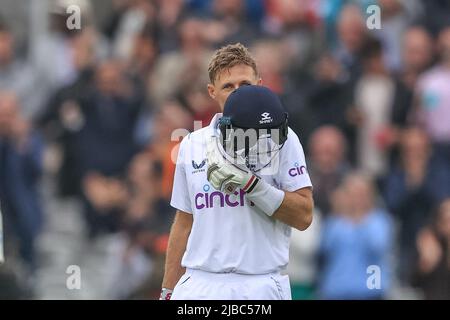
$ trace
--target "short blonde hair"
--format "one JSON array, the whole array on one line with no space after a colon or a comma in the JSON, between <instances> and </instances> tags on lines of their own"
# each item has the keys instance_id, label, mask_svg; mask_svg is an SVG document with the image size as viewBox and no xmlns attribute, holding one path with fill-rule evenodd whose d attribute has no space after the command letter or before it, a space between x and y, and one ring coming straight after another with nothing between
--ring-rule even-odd
<instances>
[{"instance_id":1,"label":"short blonde hair","mask_svg":"<svg viewBox=\"0 0 450 320\"><path fill-rule=\"evenodd\" d=\"M249 66L254 70L255 76L258 75L256 64L254 59L246 47L240 43L236 43L225 46L215 51L211 60L208 67L208 71L210 82L213 84L217 77L222 71L227 70L237 65L241 64Z\"/></svg>"}]
</instances>

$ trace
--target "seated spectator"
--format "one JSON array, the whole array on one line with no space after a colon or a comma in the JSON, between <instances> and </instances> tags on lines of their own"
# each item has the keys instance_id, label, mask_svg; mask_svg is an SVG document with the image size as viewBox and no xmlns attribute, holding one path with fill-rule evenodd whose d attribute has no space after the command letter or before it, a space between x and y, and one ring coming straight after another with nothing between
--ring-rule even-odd
<instances>
[{"instance_id":1,"label":"seated spectator","mask_svg":"<svg viewBox=\"0 0 450 320\"><path fill-rule=\"evenodd\" d=\"M417 239L417 249L419 253L415 283L418 287L422 289L426 299L431 299L450 300L450 259L449 255L450 237L450 198L447 198L439 207L437 214L432 224L422 229Z\"/></svg>"},{"instance_id":2,"label":"seated spectator","mask_svg":"<svg viewBox=\"0 0 450 320\"><path fill-rule=\"evenodd\" d=\"M341 183L346 174L350 168L345 158L347 145L344 136L337 128L330 126L324 126L317 129L312 135L309 142L309 171L314 187L314 197L315 207L318 208L323 215L327 215L330 211L331 207L330 202L331 196L335 190Z\"/></svg>"},{"instance_id":3,"label":"seated spectator","mask_svg":"<svg viewBox=\"0 0 450 320\"><path fill-rule=\"evenodd\" d=\"M36 267L36 260L35 241L41 227L43 219L37 187L42 168L42 157L43 145L38 135L33 131L28 122L24 120L20 112L20 107L17 96L10 92L0 92L0 202L4 220L5 238L7 244L18 243L19 252L29 272L33 272ZM6 260L10 252L6 249Z\"/></svg>"},{"instance_id":4,"label":"seated spectator","mask_svg":"<svg viewBox=\"0 0 450 320\"><path fill-rule=\"evenodd\" d=\"M449 173L444 164L434 156L428 137L420 128L411 128L404 131L400 139L400 163L392 169L385 181L384 194L387 206L398 220L400 226L399 235L399 272L400 280L409 283L413 265L416 259L415 240L418 232L427 222L429 218L429 210L443 199L450 195L450 178Z\"/></svg>"},{"instance_id":5,"label":"seated spectator","mask_svg":"<svg viewBox=\"0 0 450 320\"><path fill-rule=\"evenodd\" d=\"M332 214L323 224L320 251L323 264L319 284L319 297L326 299L384 299L390 290L390 265L388 259L390 253L391 243L392 224L386 212L375 204L376 193L371 181L367 178L359 174L349 174L335 193ZM380 277L371 284L376 287L369 286L370 266L376 266L379 273L371 276Z\"/></svg>"},{"instance_id":6,"label":"seated spectator","mask_svg":"<svg viewBox=\"0 0 450 320\"><path fill-rule=\"evenodd\" d=\"M430 137L436 151L450 163L450 128L449 124L450 114L450 97L449 93L450 71L450 26L440 31L438 42L439 63L432 69L422 75L418 81L417 89L418 99L418 108L416 117L416 121L423 127Z\"/></svg>"}]
</instances>

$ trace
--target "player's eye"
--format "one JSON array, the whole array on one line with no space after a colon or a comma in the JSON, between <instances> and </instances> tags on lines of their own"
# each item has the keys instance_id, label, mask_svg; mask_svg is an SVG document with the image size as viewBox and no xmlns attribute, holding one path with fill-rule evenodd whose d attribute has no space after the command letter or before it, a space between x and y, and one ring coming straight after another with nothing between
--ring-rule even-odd
<instances>
[{"instance_id":1,"label":"player's eye","mask_svg":"<svg viewBox=\"0 0 450 320\"><path fill-rule=\"evenodd\" d=\"M229 83L228 83L224 85L223 85L222 89L228 90L233 89L234 89L233 85Z\"/></svg>"},{"instance_id":2,"label":"player's eye","mask_svg":"<svg viewBox=\"0 0 450 320\"><path fill-rule=\"evenodd\" d=\"M240 83L240 86L246 86L251 85L251 83L247 81L244 81Z\"/></svg>"}]
</instances>

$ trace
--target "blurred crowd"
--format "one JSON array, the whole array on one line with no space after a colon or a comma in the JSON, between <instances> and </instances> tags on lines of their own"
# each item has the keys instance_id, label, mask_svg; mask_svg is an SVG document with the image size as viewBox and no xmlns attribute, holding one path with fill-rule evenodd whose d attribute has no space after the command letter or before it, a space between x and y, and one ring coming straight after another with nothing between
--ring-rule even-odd
<instances>
[{"instance_id":1,"label":"blurred crowd","mask_svg":"<svg viewBox=\"0 0 450 320\"><path fill-rule=\"evenodd\" d=\"M305 149L314 189L316 211L313 226L306 232L293 234L289 269L294 299L385 299L403 297L393 293L395 288L414 288L418 298L450 299L450 2L443 0L124 0L99 1L78 0L48 0L43 14L31 11L29 20L49 22L25 38L13 27L14 17L0 10L0 195L5 231L5 249L7 260L23 267L19 269L7 264L0 268L0 290L21 297L20 285L11 274L32 278L43 262L35 243L45 228L47 214L42 203L42 180L48 178L56 183L54 198L76 198L81 204L87 242L106 234L119 233L125 238L117 263L137 265L121 276L140 281L117 281L112 298L156 298L159 293L168 234L175 211L169 206L177 145L181 136L174 133L207 125L218 109L207 93L207 66L213 51L224 44L240 42L249 47L256 61L264 84L279 94L289 114L289 126L298 134ZM81 7L81 30L68 30L66 8L70 3ZM373 4L381 7L381 29L370 30L367 26L367 7ZM371 285L367 279L378 275Z\"/></svg>"}]
</instances>

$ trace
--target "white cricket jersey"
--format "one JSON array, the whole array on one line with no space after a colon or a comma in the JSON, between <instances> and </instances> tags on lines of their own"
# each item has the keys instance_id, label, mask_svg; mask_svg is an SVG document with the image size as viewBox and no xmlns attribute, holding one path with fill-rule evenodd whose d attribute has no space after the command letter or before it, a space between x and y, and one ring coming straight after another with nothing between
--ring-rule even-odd
<instances>
[{"instance_id":1,"label":"white cricket jersey","mask_svg":"<svg viewBox=\"0 0 450 320\"><path fill-rule=\"evenodd\" d=\"M209 126L198 130L185 137L180 144L172 194L171 205L175 208L193 215L193 224L181 265L188 268L221 273L232 272L246 274L262 274L279 271L285 268L288 263L291 227L267 215L256 207L251 201L247 200L244 192L239 189L232 195L228 195L213 188L207 180L206 147L207 136L217 135L216 125L218 120L222 115L218 113L212 120ZM273 175L260 177L277 188L287 191L292 192L302 188L312 186L307 170L303 149L296 134L289 127L288 138L279 155L279 170Z\"/></svg>"}]
</instances>

